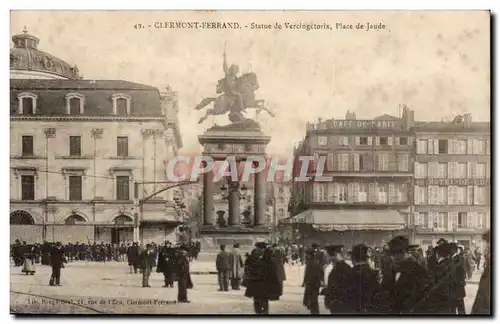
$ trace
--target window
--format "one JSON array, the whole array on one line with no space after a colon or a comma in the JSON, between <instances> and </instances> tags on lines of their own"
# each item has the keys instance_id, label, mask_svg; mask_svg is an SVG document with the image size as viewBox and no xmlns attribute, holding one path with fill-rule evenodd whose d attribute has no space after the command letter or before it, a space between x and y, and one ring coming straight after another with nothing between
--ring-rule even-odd
<instances>
[{"instance_id":1,"label":"window","mask_svg":"<svg viewBox=\"0 0 500 324\"><path fill-rule=\"evenodd\" d=\"M423 227L424 228L428 228L429 226L429 216L427 212L422 212L418 213L418 218L415 222L415 225L419 225Z\"/></svg>"},{"instance_id":2,"label":"window","mask_svg":"<svg viewBox=\"0 0 500 324\"><path fill-rule=\"evenodd\" d=\"M418 140L417 141L417 154L427 154L427 140L420 139Z\"/></svg>"},{"instance_id":3,"label":"window","mask_svg":"<svg viewBox=\"0 0 500 324\"><path fill-rule=\"evenodd\" d=\"M131 97L125 94L116 94L112 96L113 104L113 111L115 115L122 116L126 116L130 115L130 107Z\"/></svg>"},{"instance_id":4,"label":"window","mask_svg":"<svg viewBox=\"0 0 500 324\"><path fill-rule=\"evenodd\" d=\"M486 141L484 140L474 140L473 153L474 154L486 154Z\"/></svg>"},{"instance_id":5,"label":"window","mask_svg":"<svg viewBox=\"0 0 500 324\"><path fill-rule=\"evenodd\" d=\"M360 145L368 145L368 137L360 137L359 139Z\"/></svg>"},{"instance_id":6,"label":"window","mask_svg":"<svg viewBox=\"0 0 500 324\"><path fill-rule=\"evenodd\" d=\"M378 186L377 203L385 204L388 200L388 186L385 184L379 184Z\"/></svg>"},{"instance_id":7,"label":"window","mask_svg":"<svg viewBox=\"0 0 500 324\"><path fill-rule=\"evenodd\" d=\"M326 185L328 184L320 183L314 183L314 187L313 200L319 202L327 201L327 194Z\"/></svg>"},{"instance_id":8,"label":"window","mask_svg":"<svg viewBox=\"0 0 500 324\"><path fill-rule=\"evenodd\" d=\"M72 201L78 201L82 200L82 176L77 175L73 175L68 177L69 185L69 200Z\"/></svg>"},{"instance_id":9,"label":"window","mask_svg":"<svg viewBox=\"0 0 500 324\"><path fill-rule=\"evenodd\" d=\"M66 108L67 114L72 115L79 115L83 114L84 110L84 102L85 98L83 95L76 93L71 93L66 95Z\"/></svg>"},{"instance_id":10,"label":"window","mask_svg":"<svg viewBox=\"0 0 500 324\"><path fill-rule=\"evenodd\" d=\"M438 178L446 178L447 176L447 163L438 163L437 167L437 171L436 176Z\"/></svg>"},{"instance_id":11,"label":"window","mask_svg":"<svg viewBox=\"0 0 500 324\"><path fill-rule=\"evenodd\" d=\"M486 212L477 212L477 228L481 228L482 229L486 228L486 216L487 218Z\"/></svg>"},{"instance_id":12,"label":"window","mask_svg":"<svg viewBox=\"0 0 500 324\"><path fill-rule=\"evenodd\" d=\"M423 163L415 162L415 172L416 178L426 178L427 176L427 163Z\"/></svg>"},{"instance_id":13,"label":"window","mask_svg":"<svg viewBox=\"0 0 500 324\"><path fill-rule=\"evenodd\" d=\"M323 136L318 136L318 144L319 146L323 146L327 145L327 137Z\"/></svg>"},{"instance_id":14,"label":"window","mask_svg":"<svg viewBox=\"0 0 500 324\"><path fill-rule=\"evenodd\" d=\"M380 145L388 145L388 138L386 137L380 137L379 141Z\"/></svg>"},{"instance_id":15,"label":"window","mask_svg":"<svg viewBox=\"0 0 500 324\"><path fill-rule=\"evenodd\" d=\"M467 226L467 213L465 212L458 212L458 222L457 227L460 228L466 228Z\"/></svg>"},{"instance_id":16,"label":"window","mask_svg":"<svg viewBox=\"0 0 500 324\"><path fill-rule=\"evenodd\" d=\"M408 138L406 137L399 137L399 145L408 145Z\"/></svg>"},{"instance_id":17,"label":"window","mask_svg":"<svg viewBox=\"0 0 500 324\"><path fill-rule=\"evenodd\" d=\"M344 184L340 183L338 184L337 185L337 189L336 202L340 203L344 203L347 202L347 184Z\"/></svg>"},{"instance_id":18,"label":"window","mask_svg":"<svg viewBox=\"0 0 500 324\"><path fill-rule=\"evenodd\" d=\"M278 204L282 205L283 204L285 203L284 197L280 196L278 198Z\"/></svg>"},{"instance_id":19,"label":"window","mask_svg":"<svg viewBox=\"0 0 500 324\"><path fill-rule=\"evenodd\" d=\"M129 176L116 176L116 180L117 192L116 200L129 200L130 198L129 185Z\"/></svg>"},{"instance_id":20,"label":"window","mask_svg":"<svg viewBox=\"0 0 500 324\"><path fill-rule=\"evenodd\" d=\"M443 229L447 227L447 213L441 212L435 214L434 223L434 228L436 228Z\"/></svg>"},{"instance_id":21,"label":"window","mask_svg":"<svg viewBox=\"0 0 500 324\"><path fill-rule=\"evenodd\" d=\"M21 200L35 200L35 177L31 175L22 175L21 178Z\"/></svg>"},{"instance_id":22,"label":"window","mask_svg":"<svg viewBox=\"0 0 500 324\"><path fill-rule=\"evenodd\" d=\"M467 163L458 163L457 166L455 177L456 178L462 179L467 178Z\"/></svg>"},{"instance_id":23,"label":"window","mask_svg":"<svg viewBox=\"0 0 500 324\"><path fill-rule=\"evenodd\" d=\"M447 140L442 139L438 140L438 152L441 154L448 154L448 140Z\"/></svg>"},{"instance_id":24,"label":"window","mask_svg":"<svg viewBox=\"0 0 500 324\"><path fill-rule=\"evenodd\" d=\"M467 187L465 186L449 186L448 189L448 203L452 205L466 205L467 203Z\"/></svg>"},{"instance_id":25,"label":"window","mask_svg":"<svg viewBox=\"0 0 500 324\"><path fill-rule=\"evenodd\" d=\"M284 191L283 187L279 187L278 191L280 192L278 193L283 193Z\"/></svg>"},{"instance_id":26,"label":"window","mask_svg":"<svg viewBox=\"0 0 500 324\"><path fill-rule=\"evenodd\" d=\"M339 139L339 145L342 146L348 146L348 137L344 136L340 136Z\"/></svg>"},{"instance_id":27,"label":"window","mask_svg":"<svg viewBox=\"0 0 500 324\"><path fill-rule=\"evenodd\" d=\"M349 171L349 154L347 153L340 153L342 154L337 154L337 161L338 171Z\"/></svg>"},{"instance_id":28,"label":"window","mask_svg":"<svg viewBox=\"0 0 500 324\"><path fill-rule=\"evenodd\" d=\"M33 156L34 154L34 149L33 136L22 136L22 156Z\"/></svg>"},{"instance_id":29,"label":"window","mask_svg":"<svg viewBox=\"0 0 500 324\"><path fill-rule=\"evenodd\" d=\"M427 201L427 187L423 186L415 186L414 199L415 201L413 202L417 205L425 205Z\"/></svg>"},{"instance_id":30,"label":"window","mask_svg":"<svg viewBox=\"0 0 500 324\"><path fill-rule=\"evenodd\" d=\"M128 155L128 137L117 137L117 156L122 157L127 157Z\"/></svg>"},{"instance_id":31,"label":"window","mask_svg":"<svg viewBox=\"0 0 500 324\"><path fill-rule=\"evenodd\" d=\"M434 205L445 205L447 200L447 187L441 186L429 186L428 189L428 200L429 204Z\"/></svg>"},{"instance_id":32,"label":"window","mask_svg":"<svg viewBox=\"0 0 500 324\"><path fill-rule=\"evenodd\" d=\"M409 168L409 156L405 154L406 155L400 155L399 158L399 163L398 167L399 171L403 172L407 172Z\"/></svg>"},{"instance_id":33,"label":"window","mask_svg":"<svg viewBox=\"0 0 500 324\"><path fill-rule=\"evenodd\" d=\"M357 187L358 189L358 193L354 195L357 195L357 201L360 202L367 202L368 200L368 184L364 183L359 183Z\"/></svg>"},{"instance_id":34,"label":"window","mask_svg":"<svg viewBox=\"0 0 500 324\"><path fill-rule=\"evenodd\" d=\"M283 209L281 207L278 211L278 214L277 215L279 219L280 219L284 218L285 214Z\"/></svg>"},{"instance_id":35,"label":"window","mask_svg":"<svg viewBox=\"0 0 500 324\"><path fill-rule=\"evenodd\" d=\"M81 136L71 136L69 137L70 143L69 141L70 146L70 150L69 155L72 156L81 156Z\"/></svg>"},{"instance_id":36,"label":"window","mask_svg":"<svg viewBox=\"0 0 500 324\"><path fill-rule=\"evenodd\" d=\"M485 205L487 200L486 197L487 194L486 187L481 187L475 186L474 189L474 205Z\"/></svg>"},{"instance_id":37,"label":"window","mask_svg":"<svg viewBox=\"0 0 500 324\"><path fill-rule=\"evenodd\" d=\"M486 176L486 163L477 163L475 166L475 178L479 179L487 177Z\"/></svg>"},{"instance_id":38,"label":"window","mask_svg":"<svg viewBox=\"0 0 500 324\"><path fill-rule=\"evenodd\" d=\"M18 113L24 115L35 115L36 111L37 95L30 93L22 93L18 95Z\"/></svg>"},{"instance_id":39,"label":"window","mask_svg":"<svg viewBox=\"0 0 500 324\"><path fill-rule=\"evenodd\" d=\"M329 171L334 171L334 154L332 153L328 153L327 158L326 165L326 169Z\"/></svg>"},{"instance_id":40,"label":"window","mask_svg":"<svg viewBox=\"0 0 500 324\"><path fill-rule=\"evenodd\" d=\"M454 154L456 154L465 155L467 152L467 140L455 140L454 149Z\"/></svg>"},{"instance_id":41,"label":"window","mask_svg":"<svg viewBox=\"0 0 500 324\"><path fill-rule=\"evenodd\" d=\"M376 171L388 171L389 162L389 158L388 154L379 154L378 157L378 170Z\"/></svg>"}]
</instances>

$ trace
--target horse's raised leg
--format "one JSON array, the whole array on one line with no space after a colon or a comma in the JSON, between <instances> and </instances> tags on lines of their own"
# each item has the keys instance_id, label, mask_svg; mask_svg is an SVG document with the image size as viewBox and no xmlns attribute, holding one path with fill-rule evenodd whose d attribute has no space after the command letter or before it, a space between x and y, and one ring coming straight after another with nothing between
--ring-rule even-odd
<instances>
[{"instance_id":1,"label":"horse's raised leg","mask_svg":"<svg viewBox=\"0 0 500 324\"><path fill-rule=\"evenodd\" d=\"M214 115L214 110L212 109L207 109L206 111L206 115L199 120L198 124L201 124L209 117L207 116Z\"/></svg>"}]
</instances>

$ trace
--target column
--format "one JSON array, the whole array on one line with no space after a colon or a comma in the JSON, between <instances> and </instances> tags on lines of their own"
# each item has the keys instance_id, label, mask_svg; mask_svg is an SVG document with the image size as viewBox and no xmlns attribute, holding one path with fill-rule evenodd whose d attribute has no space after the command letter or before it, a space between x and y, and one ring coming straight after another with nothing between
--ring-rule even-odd
<instances>
[{"instance_id":1,"label":"column","mask_svg":"<svg viewBox=\"0 0 500 324\"><path fill-rule=\"evenodd\" d=\"M229 226L239 226L240 224L240 204L239 187L239 183L230 181L229 184L228 193L229 207Z\"/></svg>"},{"instance_id":2,"label":"column","mask_svg":"<svg viewBox=\"0 0 500 324\"><path fill-rule=\"evenodd\" d=\"M203 225L209 225L213 226L215 223L214 207L213 194L213 179L214 175L212 171L210 171L203 174Z\"/></svg>"},{"instance_id":3,"label":"column","mask_svg":"<svg viewBox=\"0 0 500 324\"><path fill-rule=\"evenodd\" d=\"M265 202L266 197L265 186L265 177L264 179L265 174L262 172L258 172L260 173L255 174L254 183L254 218L255 226L263 225L265 220L266 200ZM259 164L256 161L255 164ZM253 166L256 167L258 166Z\"/></svg>"}]
</instances>

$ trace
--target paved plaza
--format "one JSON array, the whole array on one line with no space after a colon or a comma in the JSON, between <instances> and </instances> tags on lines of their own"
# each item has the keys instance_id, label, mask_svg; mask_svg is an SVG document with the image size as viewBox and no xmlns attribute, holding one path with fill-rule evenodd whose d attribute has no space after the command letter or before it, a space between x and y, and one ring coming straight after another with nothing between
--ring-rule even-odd
<instances>
[{"instance_id":1,"label":"paved plaza","mask_svg":"<svg viewBox=\"0 0 500 324\"><path fill-rule=\"evenodd\" d=\"M253 305L251 299L244 297L244 288L239 291L219 292L216 275L207 273L212 272L216 262L202 261L194 261L191 266L194 288L188 291L189 304L176 304L177 288L163 288L163 274L154 272L150 279L151 288L142 288L140 274L130 274L126 263L108 262L109 263L71 262L62 270L61 287L48 286L51 270L50 266L38 266L36 274L32 276L27 276L21 273L21 268L11 267L11 296L10 307L12 313L21 312L64 313L95 314L101 313L118 314L253 314ZM286 265L287 279L284 285L284 293L280 300L271 303L269 311L273 314L309 314L302 305L303 289L301 283L304 267ZM476 273L466 286L467 297L465 301L466 309L469 314L477 291L480 273ZM329 314L323 305L323 298L320 297L321 314Z\"/></svg>"}]
</instances>

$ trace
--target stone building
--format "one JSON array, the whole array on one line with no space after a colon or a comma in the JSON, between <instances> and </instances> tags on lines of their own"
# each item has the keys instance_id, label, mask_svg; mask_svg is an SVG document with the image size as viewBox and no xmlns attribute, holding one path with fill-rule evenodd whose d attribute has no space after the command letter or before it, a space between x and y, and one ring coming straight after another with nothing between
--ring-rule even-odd
<instances>
[{"instance_id":1,"label":"stone building","mask_svg":"<svg viewBox=\"0 0 500 324\"><path fill-rule=\"evenodd\" d=\"M308 124L305 138L296 150L296 155L314 156L314 164L309 170L312 177L318 168L322 168L324 176L332 176L332 181L324 182L317 179L302 183L294 183L298 188L294 189L295 216L286 221L300 224L301 237L325 243L339 243L350 245L360 242L377 245L390 239L393 234L405 228L404 213L408 213L411 204L412 158L413 137L411 130L414 113L405 107L402 118L385 115L380 116L372 120L358 120L354 112L347 112L345 120L326 120Z\"/></svg>"},{"instance_id":2,"label":"stone building","mask_svg":"<svg viewBox=\"0 0 500 324\"><path fill-rule=\"evenodd\" d=\"M25 32L12 37L14 44L10 54L10 208L11 240L19 239L31 242L50 241L73 242L105 242L120 243L140 240L160 242L167 238L175 240L175 229L178 222L172 191L167 191L145 203L141 213L134 201L134 182L151 182L139 186L139 197L145 197L162 188L158 182L165 181L165 167L169 157L175 156L182 143L178 126L176 93L169 89L164 92L150 86L119 80L86 80L81 78L77 68L52 55L38 50L39 39Z\"/></svg>"},{"instance_id":3,"label":"stone building","mask_svg":"<svg viewBox=\"0 0 500 324\"><path fill-rule=\"evenodd\" d=\"M485 229L490 227L490 171L491 167L490 144L491 123L473 122L470 113L462 116L458 116L451 122L417 122L414 127L416 141L414 198L415 210L414 217L409 220L409 227L413 230L415 242L425 247L429 245L435 245L437 240L442 237L449 240L456 240L463 245L470 247L481 244L481 236Z\"/></svg>"}]
</instances>

